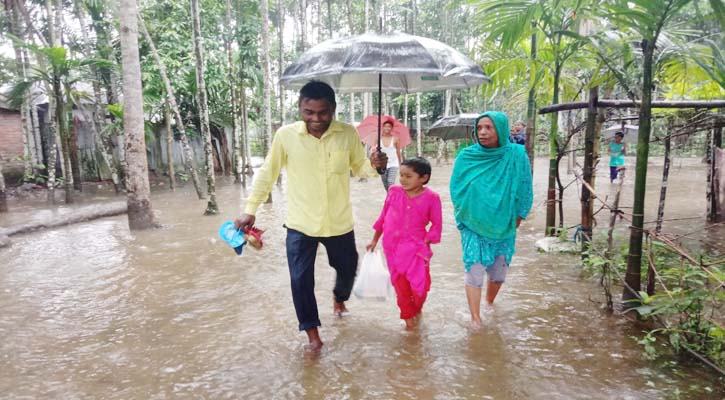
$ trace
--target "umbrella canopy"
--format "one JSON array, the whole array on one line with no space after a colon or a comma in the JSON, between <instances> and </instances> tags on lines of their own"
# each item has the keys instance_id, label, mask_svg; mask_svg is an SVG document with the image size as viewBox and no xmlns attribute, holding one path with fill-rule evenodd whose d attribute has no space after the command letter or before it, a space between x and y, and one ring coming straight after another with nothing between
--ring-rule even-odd
<instances>
[{"instance_id":1,"label":"umbrella canopy","mask_svg":"<svg viewBox=\"0 0 725 400\"><path fill-rule=\"evenodd\" d=\"M435 40L401 33L382 34L374 33L366 33L358 36L329 40L315 46L303 53L298 60L286 68L280 80L283 85L291 89L299 89L310 80L315 79L325 82L339 92L369 92L378 91L411 93L431 90L460 89L478 85L490 81L480 66L453 48ZM382 81L380 85L376 78L382 74Z\"/></svg>"},{"instance_id":2,"label":"umbrella canopy","mask_svg":"<svg viewBox=\"0 0 725 400\"><path fill-rule=\"evenodd\" d=\"M621 125L615 125L607 128L602 131L602 139L613 139L617 132L623 132L624 134L623 142L630 144L634 144L637 143L638 126L626 124L623 129Z\"/></svg>"},{"instance_id":3,"label":"umbrella canopy","mask_svg":"<svg viewBox=\"0 0 725 400\"><path fill-rule=\"evenodd\" d=\"M364 119L356 128L361 139L361 141L369 146L373 147L377 146L378 135L379 115L370 115ZM410 131L408 127L396 119L385 114L382 118L382 123L391 122L393 125L391 132L392 135L398 138L399 146L402 149L411 143Z\"/></svg>"},{"instance_id":4,"label":"umbrella canopy","mask_svg":"<svg viewBox=\"0 0 725 400\"><path fill-rule=\"evenodd\" d=\"M382 115L380 98L383 91L411 93L430 90L461 89L490 82L490 78L485 75L481 67L453 48L435 40L401 33L382 34L374 33L366 33L361 35L338 39L332 39L319 44L304 52L296 61L286 68L280 79L281 84L291 89L299 89L309 81L315 79L325 82L338 92L378 92L378 116ZM381 122L379 118L377 147L380 148Z\"/></svg>"},{"instance_id":5,"label":"umbrella canopy","mask_svg":"<svg viewBox=\"0 0 725 400\"><path fill-rule=\"evenodd\" d=\"M474 127L475 121L479 114L469 113L464 113L443 117L430 126L427 133L430 136L438 137L444 140L459 139L469 139Z\"/></svg>"}]
</instances>

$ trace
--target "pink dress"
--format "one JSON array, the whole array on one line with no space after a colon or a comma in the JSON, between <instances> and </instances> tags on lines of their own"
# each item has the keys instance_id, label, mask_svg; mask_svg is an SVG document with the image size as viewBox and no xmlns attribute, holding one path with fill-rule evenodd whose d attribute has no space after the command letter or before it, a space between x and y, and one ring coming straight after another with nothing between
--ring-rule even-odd
<instances>
[{"instance_id":1,"label":"pink dress","mask_svg":"<svg viewBox=\"0 0 725 400\"><path fill-rule=\"evenodd\" d=\"M429 261L433 254L425 240L435 243L439 243L441 238L442 224L441 200L438 194L427 188L419 195L409 198L404 189L398 185L390 187L382 212L373 226L374 230L383 232L382 243L391 277L391 282L399 293L400 277L405 277L412 290L413 294L424 299L430 287Z\"/></svg>"}]
</instances>

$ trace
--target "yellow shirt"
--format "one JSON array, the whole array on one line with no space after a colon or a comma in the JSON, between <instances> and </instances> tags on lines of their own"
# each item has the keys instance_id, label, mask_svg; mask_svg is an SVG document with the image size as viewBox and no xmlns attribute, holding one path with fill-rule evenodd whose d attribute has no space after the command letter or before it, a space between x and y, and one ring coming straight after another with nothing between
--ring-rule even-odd
<instances>
[{"instance_id":1,"label":"yellow shirt","mask_svg":"<svg viewBox=\"0 0 725 400\"><path fill-rule=\"evenodd\" d=\"M318 237L338 236L352 231L353 225L352 206L349 193L350 171L357 176L372 177L378 175L368 159L355 129L350 125L333 120L327 131L318 139L307 132L306 125L301 121L281 127L276 133L269 153L263 165L257 173L245 210L246 214L254 215L259 207L267 198L282 168L287 169L287 195L288 212L285 224L289 228L297 230L309 236Z\"/></svg>"}]
</instances>

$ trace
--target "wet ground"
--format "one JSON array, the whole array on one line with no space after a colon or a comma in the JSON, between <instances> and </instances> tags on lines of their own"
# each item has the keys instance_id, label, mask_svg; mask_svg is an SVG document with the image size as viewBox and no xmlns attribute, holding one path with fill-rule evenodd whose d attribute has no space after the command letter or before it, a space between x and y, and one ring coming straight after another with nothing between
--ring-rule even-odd
<instances>
[{"instance_id":1,"label":"wet ground","mask_svg":"<svg viewBox=\"0 0 725 400\"><path fill-rule=\"evenodd\" d=\"M546 160L537 160L534 211L521 228L511 271L493 312L484 315L484 329L474 332L465 327L468 318L459 248L447 186L451 166L435 167L430 186L442 196L444 211L443 243L435 246L431 269L433 283L418 332L405 332L394 301L380 302L349 300L350 314L340 320L332 315L331 290L334 276L321 247L318 254L316 291L321 313L324 348L318 359L303 356L304 334L297 332L284 249L284 197L281 189L274 189L274 204L260 207L257 223L267 230L263 251L248 249L239 257L217 237L218 226L240 213L245 193L223 178L217 187L222 215L202 217L205 206L188 187L174 193L157 190L152 200L163 229L130 234L125 215L14 237L12 247L0 250L0 398L55 398L162 399L166 398L323 399L603 399L724 398L724 384L702 366L681 361L674 367L642 359L642 350L631 337L639 332L627 319L601 311L602 292L595 282L582 278L577 257L536 253L533 244L543 231ZM711 248L725 242L723 227L705 228L705 167L696 159L674 162L666 215L665 232L693 233L693 244L704 238ZM351 182L359 252L372 235L371 225L385 200L381 182L374 179ZM33 211L34 203L12 204L13 212L0 218L0 226L7 226L29 218L52 218L57 211ZM645 221L652 221L659 195L660 159L652 159ZM574 185L566 202L566 226L575 225L580 212ZM80 203L90 204L114 198L105 192L88 190ZM633 174L628 174L622 206L631 206ZM602 192L611 189L605 171L598 173ZM605 211L599 215L600 225L608 223Z\"/></svg>"}]
</instances>

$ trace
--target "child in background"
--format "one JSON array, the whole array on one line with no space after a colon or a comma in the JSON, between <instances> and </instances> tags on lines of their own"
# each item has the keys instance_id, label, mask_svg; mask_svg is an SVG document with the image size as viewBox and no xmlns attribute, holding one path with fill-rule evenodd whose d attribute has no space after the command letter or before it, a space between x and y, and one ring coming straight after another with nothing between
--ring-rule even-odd
<instances>
[{"instance_id":1,"label":"child in background","mask_svg":"<svg viewBox=\"0 0 725 400\"><path fill-rule=\"evenodd\" d=\"M391 186L379 217L373 226L375 233L373 239L366 247L368 251L374 251L380 236L383 235L383 247L391 278L391 282L395 289L400 310L400 318L404 320L408 331L415 327L431 284L429 265L433 254L430 248L430 243L439 243L441 238L442 222L441 200L438 194L423 186L429 182L431 171L431 164L423 158L413 158L402 161L399 173L400 185Z\"/></svg>"},{"instance_id":2,"label":"child in background","mask_svg":"<svg viewBox=\"0 0 725 400\"><path fill-rule=\"evenodd\" d=\"M618 176L618 172L624 168L624 157L626 154L626 145L623 141L624 135L622 132L616 132L613 143L611 141L609 146L610 158L610 182L614 182Z\"/></svg>"}]
</instances>

